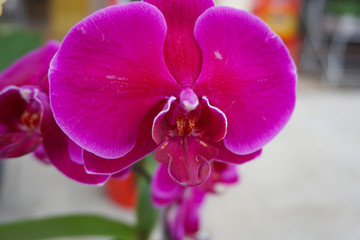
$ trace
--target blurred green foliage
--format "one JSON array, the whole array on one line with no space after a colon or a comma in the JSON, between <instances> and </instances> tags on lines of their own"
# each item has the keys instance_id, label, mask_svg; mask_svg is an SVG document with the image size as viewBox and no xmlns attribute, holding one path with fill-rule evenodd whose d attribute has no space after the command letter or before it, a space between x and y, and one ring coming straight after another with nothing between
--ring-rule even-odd
<instances>
[{"instance_id":1,"label":"blurred green foliage","mask_svg":"<svg viewBox=\"0 0 360 240\"><path fill-rule=\"evenodd\" d=\"M4 224L0 225L0 240L32 240L51 239L61 237L74 237L97 236L106 236L113 237L120 240L136 240L136 235L135 228L122 222L121 222L104 217L95 215L89 215L86 214L82 215L75 215L61 216L38 219L26 220Z\"/></svg>"},{"instance_id":2,"label":"blurred green foliage","mask_svg":"<svg viewBox=\"0 0 360 240\"><path fill-rule=\"evenodd\" d=\"M0 25L0 71L4 70L10 64L28 52L38 47L42 44L42 34L39 32L35 32L21 29L6 25Z\"/></svg>"},{"instance_id":3,"label":"blurred green foliage","mask_svg":"<svg viewBox=\"0 0 360 240\"><path fill-rule=\"evenodd\" d=\"M360 16L360 0L327 0L326 5L326 11L329 13L337 15L346 15L344 14L355 15Z\"/></svg>"},{"instance_id":4,"label":"blurred green foliage","mask_svg":"<svg viewBox=\"0 0 360 240\"><path fill-rule=\"evenodd\" d=\"M157 162L154 158L152 154L143 159L134 166L133 169L137 174L137 186L138 194L137 213L136 211L137 219L137 224L138 240L148 240L153 230L156 225L158 219L159 211L152 205L151 196L150 184L153 173L157 165Z\"/></svg>"}]
</instances>

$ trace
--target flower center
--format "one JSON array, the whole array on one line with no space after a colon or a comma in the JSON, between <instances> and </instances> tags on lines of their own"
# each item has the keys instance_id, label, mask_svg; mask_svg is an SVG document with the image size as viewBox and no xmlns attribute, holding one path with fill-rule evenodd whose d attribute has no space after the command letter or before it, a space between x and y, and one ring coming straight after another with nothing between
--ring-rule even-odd
<instances>
[{"instance_id":1,"label":"flower center","mask_svg":"<svg viewBox=\"0 0 360 240\"><path fill-rule=\"evenodd\" d=\"M32 113L28 111L24 111L24 112L21 116L21 121L27 128L31 130L36 128L35 127L38 125L40 118L40 114L36 112Z\"/></svg>"},{"instance_id":2,"label":"flower center","mask_svg":"<svg viewBox=\"0 0 360 240\"><path fill-rule=\"evenodd\" d=\"M195 125L196 119L194 118L189 119L179 118L177 116L176 121L177 129L179 137L180 136L189 136L193 132L195 128Z\"/></svg>"},{"instance_id":3,"label":"flower center","mask_svg":"<svg viewBox=\"0 0 360 240\"><path fill-rule=\"evenodd\" d=\"M180 95L180 106L178 110L176 112L177 114L175 118L176 122L177 134L179 136L188 136L192 134L195 128L196 121L197 121L200 114L199 104L199 100L195 93L194 94L193 90L188 88L188 89L183 90Z\"/></svg>"},{"instance_id":4,"label":"flower center","mask_svg":"<svg viewBox=\"0 0 360 240\"><path fill-rule=\"evenodd\" d=\"M152 134L156 143L161 144L154 156L157 161L168 165L168 170L172 179L181 185L186 186L192 186L200 184L208 178L211 170L210 162L219 153L215 143L220 141L225 137L227 124L225 115L218 109L210 105L206 97L199 99L191 89L184 89L180 95L180 99L171 96L163 109L154 120Z\"/></svg>"}]
</instances>

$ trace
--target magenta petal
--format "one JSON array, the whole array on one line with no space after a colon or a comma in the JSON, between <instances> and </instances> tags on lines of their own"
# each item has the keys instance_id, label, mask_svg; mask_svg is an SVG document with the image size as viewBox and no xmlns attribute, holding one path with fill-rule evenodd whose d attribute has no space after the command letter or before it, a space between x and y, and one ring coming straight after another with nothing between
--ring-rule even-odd
<instances>
[{"instance_id":1,"label":"magenta petal","mask_svg":"<svg viewBox=\"0 0 360 240\"><path fill-rule=\"evenodd\" d=\"M50 164L50 162L46 152L42 143L34 152L34 154L35 158L45 164Z\"/></svg>"},{"instance_id":2,"label":"magenta petal","mask_svg":"<svg viewBox=\"0 0 360 240\"><path fill-rule=\"evenodd\" d=\"M186 236L185 229L185 217L187 209L187 202L182 201L177 205L172 205L167 212L166 221L171 237L171 239L176 240L181 240L185 239L185 234Z\"/></svg>"},{"instance_id":3,"label":"magenta petal","mask_svg":"<svg viewBox=\"0 0 360 240\"><path fill-rule=\"evenodd\" d=\"M198 17L207 9L215 5L212 0L145 0L145 1L158 7L165 17L168 29L164 49L164 55L167 66L174 78L184 87L191 87L196 80L200 72L202 64L202 59L200 50L194 36L194 25Z\"/></svg>"},{"instance_id":4,"label":"magenta petal","mask_svg":"<svg viewBox=\"0 0 360 240\"><path fill-rule=\"evenodd\" d=\"M44 141L43 142L44 147L48 157L51 163L61 172L68 177L72 179L81 183L101 185L107 181L110 176L108 175L100 175L88 174L82 164L79 164L70 159L68 149L69 144L68 141L71 141L61 130L57 125L53 117L49 106L45 99L41 99L45 107L43 123L41 127L42 132Z\"/></svg>"},{"instance_id":5,"label":"magenta petal","mask_svg":"<svg viewBox=\"0 0 360 240\"><path fill-rule=\"evenodd\" d=\"M154 158L161 163L168 164L168 168L169 174L174 181L183 186L192 186L202 184L209 176L211 171L209 162L208 161L212 159L217 155L218 151L216 148L202 141L190 136L185 137L175 137L167 140L155 153Z\"/></svg>"},{"instance_id":6,"label":"magenta petal","mask_svg":"<svg viewBox=\"0 0 360 240\"><path fill-rule=\"evenodd\" d=\"M219 182L227 184L233 184L239 181L239 177L237 171L236 165L230 164L228 164L221 162L214 161L212 165L212 173L215 173Z\"/></svg>"},{"instance_id":7,"label":"magenta petal","mask_svg":"<svg viewBox=\"0 0 360 240\"><path fill-rule=\"evenodd\" d=\"M215 193L216 193L216 187L218 183L229 184L233 184L237 182L238 182L239 178L237 172L236 165L226 163L217 161L213 161L212 164L212 170L211 174L209 178L206 182L199 186L200 189L206 192Z\"/></svg>"},{"instance_id":8,"label":"magenta petal","mask_svg":"<svg viewBox=\"0 0 360 240\"><path fill-rule=\"evenodd\" d=\"M42 47L38 49L34 50L30 52L26 55L15 62L13 64L0 74L0 90L10 85L20 86L27 85L38 85L43 76L47 74L49 68L50 62L52 58L58 49L60 44L55 41L49 41Z\"/></svg>"},{"instance_id":9,"label":"magenta petal","mask_svg":"<svg viewBox=\"0 0 360 240\"><path fill-rule=\"evenodd\" d=\"M0 124L3 124L8 126L11 125L16 124L20 124L19 122L22 114L23 114L27 107L27 100L29 99L26 99L22 96L20 88L14 86L3 89L0 93Z\"/></svg>"},{"instance_id":10,"label":"magenta petal","mask_svg":"<svg viewBox=\"0 0 360 240\"><path fill-rule=\"evenodd\" d=\"M262 151L262 149L261 149L249 154L239 155L232 152L225 147L223 141L220 142L213 145L219 150L219 151L218 155L214 158L217 160L227 163L241 164L254 159L260 156Z\"/></svg>"},{"instance_id":11,"label":"magenta petal","mask_svg":"<svg viewBox=\"0 0 360 240\"><path fill-rule=\"evenodd\" d=\"M20 132L16 133L0 133L0 159L8 158L7 153L10 151L27 138L28 133L24 132Z\"/></svg>"},{"instance_id":12,"label":"magenta petal","mask_svg":"<svg viewBox=\"0 0 360 240\"><path fill-rule=\"evenodd\" d=\"M85 170L84 165L74 162L70 157L67 150L67 144L66 140L71 141L71 140L67 138L65 134L64 135L59 128L55 130L51 129L52 133L44 136L44 145L48 156L51 163L61 172L68 177L72 179L81 183L96 185L101 185L105 183L109 179L110 175L102 175L88 174ZM63 144L59 144L59 142L63 142Z\"/></svg>"},{"instance_id":13,"label":"magenta petal","mask_svg":"<svg viewBox=\"0 0 360 240\"><path fill-rule=\"evenodd\" d=\"M132 171L131 172L131 167L127 168L125 168L125 169L121 171L111 175L112 178L121 179L127 178L130 174Z\"/></svg>"},{"instance_id":14,"label":"magenta petal","mask_svg":"<svg viewBox=\"0 0 360 240\"><path fill-rule=\"evenodd\" d=\"M135 145L141 121L149 110L166 97L180 88L167 69L163 56L163 45L165 40L166 30L165 19L157 8L141 1L124 5L105 8L89 16L73 27L65 38L59 51L52 62L49 75L50 79L50 98L56 121L65 133L81 147L103 158L119 158L128 153Z\"/></svg>"},{"instance_id":15,"label":"magenta petal","mask_svg":"<svg viewBox=\"0 0 360 240\"><path fill-rule=\"evenodd\" d=\"M33 151L40 145L42 141L42 136L38 133L22 132L19 132L15 133L5 133L0 134L0 159L7 158L13 158L22 156L29 153Z\"/></svg>"},{"instance_id":16,"label":"magenta petal","mask_svg":"<svg viewBox=\"0 0 360 240\"><path fill-rule=\"evenodd\" d=\"M191 234L195 233L199 231L200 225L200 212L203 201L204 203L205 197L205 192L202 191L197 188L193 188L192 191L192 198L188 200L187 201L187 208L184 227L185 227L185 231L187 234Z\"/></svg>"},{"instance_id":17,"label":"magenta petal","mask_svg":"<svg viewBox=\"0 0 360 240\"><path fill-rule=\"evenodd\" d=\"M81 164L83 164L83 160L82 155L83 149L76 144L72 141L68 141L68 150L70 159L76 163Z\"/></svg>"},{"instance_id":18,"label":"magenta petal","mask_svg":"<svg viewBox=\"0 0 360 240\"><path fill-rule=\"evenodd\" d=\"M200 213L201 207L205 197L205 193L196 187L194 188L186 188L180 200L178 205L173 206L167 213L167 221L172 239L177 240L181 240L185 239L185 236L191 236L199 230L200 224Z\"/></svg>"},{"instance_id":19,"label":"magenta petal","mask_svg":"<svg viewBox=\"0 0 360 240\"><path fill-rule=\"evenodd\" d=\"M217 142L221 140L226 136L227 130L227 120L225 115L222 111L217 108L210 105L208 99L205 97L203 97L203 101L206 103L202 105L202 111L200 119L196 122L196 133L201 137L212 141Z\"/></svg>"},{"instance_id":20,"label":"magenta petal","mask_svg":"<svg viewBox=\"0 0 360 240\"><path fill-rule=\"evenodd\" d=\"M165 103L163 101L153 108L144 118L139 129L137 141L133 149L123 157L112 159L102 158L96 155L85 150L83 152L84 165L89 173L110 174L116 173L126 168L140 160L147 155L155 150L159 146L152 140L151 130L151 126L153 122L155 117L160 111L163 107Z\"/></svg>"},{"instance_id":21,"label":"magenta petal","mask_svg":"<svg viewBox=\"0 0 360 240\"><path fill-rule=\"evenodd\" d=\"M201 49L203 57L203 67L194 89L199 96L206 96L211 104L224 112L228 121L228 131L224 141L226 148L237 154L248 154L261 148L279 133L288 121L293 111L295 103L296 70L287 50L278 36L263 22L258 18L244 11L226 7L216 7L208 10L200 16L195 26L195 36Z\"/></svg>"},{"instance_id":22,"label":"magenta petal","mask_svg":"<svg viewBox=\"0 0 360 240\"><path fill-rule=\"evenodd\" d=\"M160 207L168 205L178 199L184 188L179 185L173 181L170 177L168 173L168 169L167 165L163 164L159 164L153 176L151 183L151 191L152 201L154 205Z\"/></svg>"}]
</instances>

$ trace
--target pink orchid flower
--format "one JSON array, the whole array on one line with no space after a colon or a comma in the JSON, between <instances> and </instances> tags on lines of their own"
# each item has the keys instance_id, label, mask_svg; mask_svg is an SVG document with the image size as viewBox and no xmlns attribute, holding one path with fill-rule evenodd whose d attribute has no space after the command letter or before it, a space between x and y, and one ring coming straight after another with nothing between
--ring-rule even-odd
<instances>
[{"instance_id":1,"label":"pink orchid flower","mask_svg":"<svg viewBox=\"0 0 360 240\"><path fill-rule=\"evenodd\" d=\"M239 180L235 165L214 161L211 163L212 167L212 171L208 179L202 184L194 187L184 188L177 184L172 180L167 172L167 166L163 164L159 164L154 174L151 184L151 195L153 204L158 207L161 208L167 207L165 214L166 223L170 234L174 240L181 240L186 236L190 237L195 235L199 231L200 225L200 213L201 207L204 202L206 195L215 193L215 187L219 184L224 184L228 185L237 183Z\"/></svg>"},{"instance_id":2,"label":"pink orchid flower","mask_svg":"<svg viewBox=\"0 0 360 240\"><path fill-rule=\"evenodd\" d=\"M33 152L38 159L44 162L53 164L56 168L68 177L82 183L93 184L100 184L105 182L110 177L106 175L93 175L86 172L81 162L81 148L74 143L63 133L54 120L49 102L48 90L48 73L50 62L52 58L59 48L60 44L54 41L49 41L46 45L29 53L15 62L0 74L0 160L17 157Z\"/></svg>"},{"instance_id":3,"label":"pink orchid flower","mask_svg":"<svg viewBox=\"0 0 360 240\"><path fill-rule=\"evenodd\" d=\"M168 229L171 239L176 240L191 239L196 240L196 235L200 229L200 212L206 196L206 194L195 187L196 188L187 188L184 193L179 200L168 208L165 214L165 223Z\"/></svg>"},{"instance_id":4,"label":"pink orchid flower","mask_svg":"<svg viewBox=\"0 0 360 240\"><path fill-rule=\"evenodd\" d=\"M151 184L152 201L155 206L159 207L163 207L167 206L176 201L182 196L187 188L185 188L177 184L172 180L167 172L167 166L164 164L159 164L154 174ZM192 188L196 188L200 191L206 193L216 193L216 186L219 184L224 184L229 185L237 183L239 181L239 177L235 165L231 164L228 164L221 162L214 161L211 163L212 167L212 171L208 179L203 183Z\"/></svg>"},{"instance_id":5,"label":"pink orchid flower","mask_svg":"<svg viewBox=\"0 0 360 240\"><path fill-rule=\"evenodd\" d=\"M96 12L75 25L65 38L50 67L50 98L56 122L69 137L83 149L82 158L87 172L95 174L113 174L133 164L156 149L155 158L161 163L168 165L168 171L172 179L181 185L188 186L202 184L211 174L210 160L214 159L230 163L243 163L258 156L263 146L273 139L287 123L293 111L295 102L296 69L281 39L260 19L246 12L228 7L214 7L212 0L146 0L118 6L109 7Z\"/></svg>"}]
</instances>

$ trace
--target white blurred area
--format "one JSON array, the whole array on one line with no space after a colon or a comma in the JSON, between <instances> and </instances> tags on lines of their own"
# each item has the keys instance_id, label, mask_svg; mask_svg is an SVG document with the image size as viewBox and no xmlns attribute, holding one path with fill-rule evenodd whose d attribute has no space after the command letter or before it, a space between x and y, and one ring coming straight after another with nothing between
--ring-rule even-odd
<instances>
[{"instance_id":1,"label":"white blurred area","mask_svg":"<svg viewBox=\"0 0 360 240\"><path fill-rule=\"evenodd\" d=\"M258 159L245 164L239 168L242 179L239 185L222 188L220 195L208 197L203 210L201 235L203 239L226 240L360 240L360 79L359 22L359 16L339 15L329 15L324 12L324 4L327 0L307 0L301 16L302 34L298 63L299 72L297 105L293 117L281 134L265 147L262 156ZM118 207L107 197L103 188L81 185L66 178L53 168L36 161L29 156L16 159L11 159L4 162L0 189L0 223L16 220L72 213L95 213L130 222L135 222L133 210ZM71 26L85 16L101 6L127 2L127 0L102 1L92 0L42 0L8 0L4 8L4 18L0 18L0 41L2 24L40 30L42 39L53 38L61 39ZM249 11L253 10L254 0L215 0L217 5L230 6ZM49 16L45 16L46 22L40 24L31 17L34 11L39 10L39 2L49 2ZM25 5L32 1L37 7L28 12ZM158 231L153 235L153 240L162 240ZM66 14L58 11L64 5ZM71 3L73 8L69 10Z\"/></svg>"},{"instance_id":2,"label":"white blurred area","mask_svg":"<svg viewBox=\"0 0 360 240\"><path fill-rule=\"evenodd\" d=\"M204 227L212 238L218 240L226 239L233 240L243 239L250 240L360 240L360 158L359 154L360 138L360 89L335 89L313 84L313 80L300 76L298 91L297 103L293 117L280 135L264 148L262 156L256 160L245 164L239 168L242 176L242 183L234 187L230 187L220 196L209 197L204 214Z\"/></svg>"},{"instance_id":3,"label":"white blurred area","mask_svg":"<svg viewBox=\"0 0 360 240\"><path fill-rule=\"evenodd\" d=\"M247 11L251 11L253 6L253 2L250 0L215 0L216 5L222 6L226 6L233 7Z\"/></svg>"},{"instance_id":4,"label":"white blurred area","mask_svg":"<svg viewBox=\"0 0 360 240\"><path fill-rule=\"evenodd\" d=\"M360 159L359 155L360 137L360 89L335 89L314 84L312 79L300 77L297 104L293 117L281 134L265 147L261 157L239 167L242 179L240 184L221 188L220 194L208 196L202 212L202 225L201 236L209 237L213 240L336 240L360 240ZM95 213L130 222L135 222L134 212L117 206L107 197L103 188L81 185L66 178L53 168L26 156L19 159L12 159L5 162L4 174L1 188L0 205L0 222L71 213ZM159 228L154 234L153 240L161 240Z\"/></svg>"}]
</instances>

